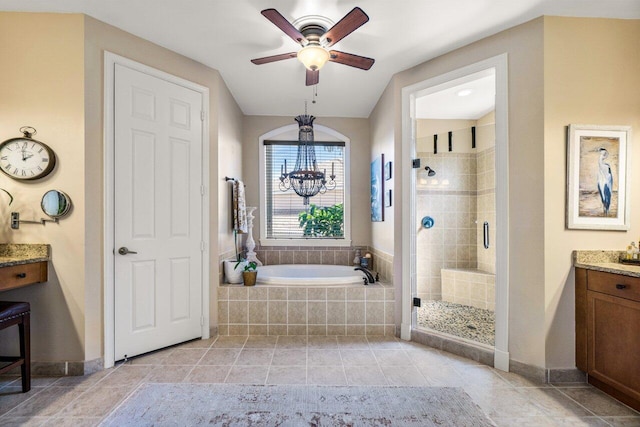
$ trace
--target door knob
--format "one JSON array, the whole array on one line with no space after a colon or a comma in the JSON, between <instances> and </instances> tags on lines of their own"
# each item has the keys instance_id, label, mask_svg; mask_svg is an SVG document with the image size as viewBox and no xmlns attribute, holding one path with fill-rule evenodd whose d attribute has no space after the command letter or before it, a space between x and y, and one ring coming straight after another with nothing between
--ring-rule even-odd
<instances>
[{"instance_id":1,"label":"door knob","mask_svg":"<svg viewBox=\"0 0 640 427\"><path fill-rule=\"evenodd\" d=\"M121 255L133 254L137 254L138 253L134 251L130 251L128 248L124 247L122 247L118 249L118 253Z\"/></svg>"}]
</instances>

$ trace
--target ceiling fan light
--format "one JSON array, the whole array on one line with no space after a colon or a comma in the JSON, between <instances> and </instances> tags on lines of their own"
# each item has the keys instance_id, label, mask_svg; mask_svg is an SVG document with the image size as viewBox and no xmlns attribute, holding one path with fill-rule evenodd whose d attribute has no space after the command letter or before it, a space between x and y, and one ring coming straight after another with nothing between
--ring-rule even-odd
<instances>
[{"instance_id":1,"label":"ceiling fan light","mask_svg":"<svg viewBox=\"0 0 640 427\"><path fill-rule=\"evenodd\" d=\"M304 65L308 70L315 71L321 69L328 60L329 60L330 56L329 52L325 49L319 46L315 45L310 45L305 47L298 52L297 57Z\"/></svg>"}]
</instances>

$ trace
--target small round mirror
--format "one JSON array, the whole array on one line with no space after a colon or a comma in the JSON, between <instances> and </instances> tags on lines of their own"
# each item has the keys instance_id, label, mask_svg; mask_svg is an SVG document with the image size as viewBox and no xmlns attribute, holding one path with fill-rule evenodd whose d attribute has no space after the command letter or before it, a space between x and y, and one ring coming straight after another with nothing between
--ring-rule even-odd
<instances>
[{"instance_id":1,"label":"small round mirror","mask_svg":"<svg viewBox=\"0 0 640 427\"><path fill-rule=\"evenodd\" d=\"M57 190L48 190L43 196L41 204L42 209L45 214L53 218L60 218L66 215L69 211L71 207L71 200L65 193Z\"/></svg>"}]
</instances>

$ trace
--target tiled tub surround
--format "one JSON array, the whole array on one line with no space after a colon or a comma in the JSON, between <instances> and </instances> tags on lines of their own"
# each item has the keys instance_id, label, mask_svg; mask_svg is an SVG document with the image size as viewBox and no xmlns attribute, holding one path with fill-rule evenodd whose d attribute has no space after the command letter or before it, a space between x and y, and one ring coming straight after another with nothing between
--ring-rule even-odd
<instances>
[{"instance_id":1,"label":"tiled tub surround","mask_svg":"<svg viewBox=\"0 0 640 427\"><path fill-rule=\"evenodd\" d=\"M255 249L258 259L265 265L294 264L350 265L353 265L353 259L358 248L363 256L367 252L371 253L373 257L373 265L371 269L375 272L379 273L381 280L391 281L393 270L393 256L387 253L377 249L363 245L347 247L323 246L314 246L310 247L302 246L287 246L283 247L269 246L262 246L258 245ZM234 259L235 254L234 251L228 251L220 255L219 260L220 266L224 260ZM220 283L224 283L224 279L221 266L220 273Z\"/></svg>"},{"instance_id":2,"label":"tiled tub surround","mask_svg":"<svg viewBox=\"0 0 640 427\"><path fill-rule=\"evenodd\" d=\"M444 301L495 311L495 274L485 272L473 269L441 269L442 291L442 300Z\"/></svg>"},{"instance_id":3,"label":"tiled tub surround","mask_svg":"<svg viewBox=\"0 0 640 427\"><path fill-rule=\"evenodd\" d=\"M220 335L342 335L395 335L394 312L394 287L384 282L379 282L368 286L356 285L349 287L282 287L276 286L262 287L258 285L254 287L247 287L236 285L221 285L218 289L218 318Z\"/></svg>"}]
</instances>

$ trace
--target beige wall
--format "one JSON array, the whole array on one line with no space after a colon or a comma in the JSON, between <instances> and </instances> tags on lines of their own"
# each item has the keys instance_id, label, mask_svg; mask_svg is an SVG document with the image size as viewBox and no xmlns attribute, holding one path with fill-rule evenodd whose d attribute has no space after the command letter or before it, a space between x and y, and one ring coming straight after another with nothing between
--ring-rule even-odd
<instances>
[{"instance_id":1,"label":"beige wall","mask_svg":"<svg viewBox=\"0 0 640 427\"><path fill-rule=\"evenodd\" d=\"M58 153L59 163L52 175L41 181L25 184L0 177L0 186L12 192L16 198L12 210L19 210L24 218L40 217L39 200L46 189L55 188L68 192L74 204L72 214L57 225L23 225L19 231L9 231L7 209L3 209L7 220L1 230L4 241L51 243L52 259L48 283L3 293L3 299L24 299L32 303L32 333L33 359L37 361L82 361L102 357L103 349L103 152L103 55L106 50L207 87L210 95L210 183L209 188L211 216L210 233L211 284L218 283L218 139L226 147L240 144L242 115L217 71L87 16L67 14L0 13L0 58L10 58L14 66L0 70L0 130L5 138L17 136L19 126L30 125L39 129L38 138L49 145ZM216 324L216 303L211 303L211 326ZM211 300L215 301L215 287L211 285ZM240 156L236 153L236 165L240 165Z\"/></svg>"},{"instance_id":2,"label":"beige wall","mask_svg":"<svg viewBox=\"0 0 640 427\"><path fill-rule=\"evenodd\" d=\"M511 222L509 228L510 245L509 250L510 311L509 324L509 350L512 359L541 367L545 365L544 288L544 244L543 177L540 172L543 168L543 19L537 19L466 46L395 75L390 85L393 94L384 94L371 117L372 135L389 134L391 125L383 118L394 116L393 128L396 153L400 153L402 143L401 92L402 88L446 73L503 53L508 53L509 109L509 206ZM394 258L396 287L401 285L402 240L400 225L398 220L395 231ZM382 238L379 230L373 229L372 238L374 242ZM395 188L396 194L400 194L402 184L396 180ZM400 203L396 203L395 215L400 216ZM402 167L400 158L396 158L396 169Z\"/></svg>"},{"instance_id":3,"label":"beige wall","mask_svg":"<svg viewBox=\"0 0 640 427\"><path fill-rule=\"evenodd\" d=\"M640 207L640 176L636 162L640 157L640 53L638 42L640 38L640 20L588 19L546 17L544 21L545 46L544 61L544 150L545 286L547 367L574 367L574 278L571 263L571 251L578 249L602 249L623 250L632 240L637 241L640 234L638 211ZM628 232L610 231L565 230L566 128L568 124L627 125L632 127L633 132L628 155L632 166L629 170L631 217L631 227Z\"/></svg>"},{"instance_id":4,"label":"beige wall","mask_svg":"<svg viewBox=\"0 0 640 427\"><path fill-rule=\"evenodd\" d=\"M314 125L322 125L330 128L350 138L351 146L351 216L352 244L362 246L370 245L370 180L369 176L370 164L370 148L369 123L368 119L319 117L314 121ZM247 186L246 190L247 206L259 206L259 137L268 132L288 125L295 124L294 117L264 116L245 116L244 121L243 147L242 152L243 159L242 178ZM260 213L257 209L253 234L254 238L258 243L260 234Z\"/></svg>"},{"instance_id":5,"label":"beige wall","mask_svg":"<svg viewBox=\"0 0 640 427\"><path fill-rule=\"evenodd\" d=\"M376 249L390 254L394 253L396 227L395 220L397 210L401 204L400 175L399 161L401 156L395 154L400 152L396 150L394 133L393 94L393 86L389 85L384 91L376 106L369 117L370 126L371 142L370 157L369 161L373 161L375 157L382 153L385 155L385 162L392 161L392 179L385 182L385 189L392 188L392 208L385 207L383 222L371 223L371 246ZM396 294L396 303L400 302L399 294ZM396 310L396 316L399 320L400 310ZM394 271L396 269L394 259Z\"/></svg>"},{"instance_id":6,"label":"beige wall","mask_svg":"<svg viewBox=\"0 0 640 427\"><path fill-rule=\"evenodd\" d=\"M217 240L219 248L219 254L235 251L232 228L231 208L232 186L230 182L225 181L225 177L232 177L241 180L243 176L242 159L243 148L242 143L243 115L229 91L221 80L220 84L219 109L219 135L217 159L218 168L217 183L219 188L218 201L218 235ZM218 257L214 260L217 264Z\"/></svg>"},{"instance_id":7,"label":"beige wall","mask_svg":"<svg viewBox=\"0 0 640 427\"><path fill-rule=\"evenodd\" d=\"M38 132L34 138L49 145L57 155L58 163L54 171L46 178L33 182L19 182L0 174L0 187L9 190L15 198L10 208L3 197L0 207L1 216L0 225L1 242L34 243L49 243L52 247L52 260L49 265L49 282L2 293L0 297L4 300L29 301L32 308L32 360L37 361L62 360L84 360L85 334L85 220L85 183L82 177L85 169L84 122L84 88L83 19L81 15L58 15L15 13L0 13L0 57L3 65L0 69L0 140L21 136L18 129L26 125L36 128ZM66 192L74 203L70 215L55 225L22 224L19 230L11 230L9 226L10 211L18 211L24 220L41 218L40 200L44 192L54 188ZM0 335L0 342L7 342L15 331L5 330Z\"/></svg>"},{"instance_id":8,"label":"beige wall","mask_svg":"<svg viewBox=\"0 0 640 427\"><path fill-rule=\"evenodd\" d=\"M395 293L394 314L396 326L401 323L402 309L401 265L402 257L393 255L402 253L401 240L402 226L401 221L395 221L396 217L401 218L402 200L401 174L402 166L400 137L394 125L398 119L395 109L396 99L398 95L393 78L383 92L369 118L369 122L371 138L371 159L380 152L385 154L385 161L393 161L392 174L392 179L384 183L392 189L392 208L385 207L385 220L381 222L371 223L371 245L374 249L393 256L392 276L387 279L395 284Z\"/></svg>"}]
</instances>

